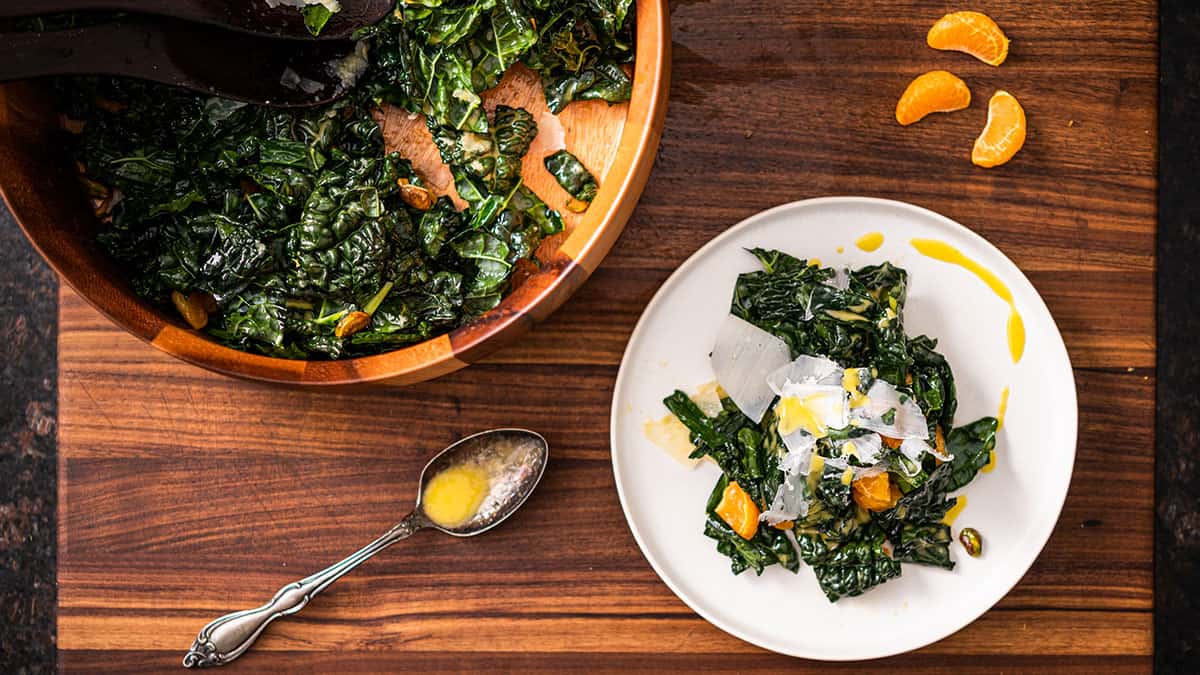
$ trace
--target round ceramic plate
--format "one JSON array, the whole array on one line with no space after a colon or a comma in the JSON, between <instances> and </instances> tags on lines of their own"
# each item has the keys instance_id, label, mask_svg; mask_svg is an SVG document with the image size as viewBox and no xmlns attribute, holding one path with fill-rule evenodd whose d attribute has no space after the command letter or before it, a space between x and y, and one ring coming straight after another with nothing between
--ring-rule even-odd
<instances>
[{"instance_id":1,"label":"round ceramic plate","mask_svg":"<svg viewBox=\"0 0 1200 675\"><path fill-rule=\"evenodd\" d=\"M996 248L958 223L925 209L899 202L861 198L825 198L792 203L760 213L727 230L693 255L663 285L645 311L628 344L616 383L611 420L612 457L616 483L626 518L643 553L664 582L697 613L728 633L770 650L813 659L846 660L878 658L922 647L960 630L1000 600L1028 570L1052 532L1068 489L1076 449L1077 407L1073 374L1062 339L1046 306L1026 277ZM775 248L802 258L819 258L824 265L857 267L889 260L911 273L904 323L907 333L932 335L953 367L958 390L957 424L997 413L1005 386L1010 392L1004 423L998 438L996 467L960 491L970 497L953 528L974 527L984 536L984 555L971 559L956 542L951 552L958 565L951 571L905 563L902 575L859 596L828 603L807 565L796 575L774 565L760 577L750 571L733 577L728 561L702 533L705 502L720 472L711 462L688 468L648 441L642 424L668 414L661 401L676 388L690 392L715 378L707 358L728 308L736 275L761 268L745 248ZM941 239L988 269L1008 286L1025 324L1027 339L1023 357L1014 365L1007 343L1008 306L971 271L922 255L909 243L913 238ZM872 253L854 245L861 234L882 232L885 243Z\"/></svg>"}]
</instances>

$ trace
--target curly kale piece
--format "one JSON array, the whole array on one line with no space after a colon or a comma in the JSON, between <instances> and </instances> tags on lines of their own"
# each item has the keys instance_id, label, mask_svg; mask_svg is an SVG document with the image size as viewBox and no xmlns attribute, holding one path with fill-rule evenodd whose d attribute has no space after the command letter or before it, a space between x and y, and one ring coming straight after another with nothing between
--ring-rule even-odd
<instances>
[{"instance_id":1,"label":"curly kale piece","mask_svg":"<svg viewBox=\"0 0 1200 675\"><path fill-rule=\"evenodd\" d=\"M857 596L869 589L901 574L900 562L891 558L884 549L885 534L880 528L871 523L857 530L854 537L838 546L810 559L806 559L812 566L820 587L830 601L835 603L839 598Z\"/></svg>"},{"instance_id":2,"label":"curly kale piece","mask_svg":"<svg viewBox=\"0 0 1200 675\"><path fill-rule=\"evenodd\" d=\"M950 527L939 522L920 525L906 522L901 529L893 553L895 560L953 569L955 564L950 557L950 546L952 539Z\"/></svg>"},{"instance_id":3,"label":"curly kale piece","mask_svg":"<svg viewBox=\"0 0 1200 675\"><path fill-rule=\"evenodd\" d=\"M520 179L520 167L522 159L537 133L537 125L531 114L524 109L498 105L495 110L489 134L462 132L450 126L436 124L432 118L427 121L432 136L445 163L458 168L482 182L483 187L488 193L503 194L511 190ZM464 196L467 201L471 201L470 197Z\"/></svg>"},{"instance_id":4,"label":"curly kale piece","mask_svg":"<svg viewBox=\"0 0 1200 675\"><path fill-rule=\"evenodd\" d=\"M573 154L566 150L561 150L548 156L544 160L544 165L561 187L576 199L582 202L589 203L594 199L598 190L598 185L594 177Z\"/></svg>"},{"instance_id":5,"label":"curly kale piece","mask_svg":"<svg viewBox=\"0 0 1200 675\"><path fill-rule=\"evenodd\" d=\"M543 19L538 22L540 39L525 57L525 63L541 75L546 100L550 111L557 113L574 100L604 100L611 103L629 100L633 84L620 64L632 60L632 16L628 11L632 0L611 1L589 0L589 2L549 2Z\"/></svg>"}]
</instances>

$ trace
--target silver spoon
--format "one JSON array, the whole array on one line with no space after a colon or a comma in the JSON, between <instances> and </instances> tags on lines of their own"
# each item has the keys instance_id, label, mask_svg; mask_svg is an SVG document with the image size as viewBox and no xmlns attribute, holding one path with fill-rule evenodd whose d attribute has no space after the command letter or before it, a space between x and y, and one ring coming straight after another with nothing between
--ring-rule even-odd
<instances>
[{"instance_id":1,"label":"silver spoon","mask_svg":"<svg viewBox=\"0 0 1200 675\"><path fill-rule=\"evenodd\" d=\"M301 580L284 586L269 603L257 608L228 614L209 623L202 629L183 661L184 667L204 667L225 665L249 649L269 623L278 618L300 612L316 594L381 550L423 528L434 528L452 536L469 537L491 529L514 513L530 495L544 472L549 452L547 441L539 434L521 429L496 429L469 436L448 447L428 462L422 472L415 509L382 536L338 563ZM488 491L473 515L464 522L447 526L436 523L424 512L425 485L439 474L457 467L473 467L488 476Z\"/></svg>"}]
</instances>

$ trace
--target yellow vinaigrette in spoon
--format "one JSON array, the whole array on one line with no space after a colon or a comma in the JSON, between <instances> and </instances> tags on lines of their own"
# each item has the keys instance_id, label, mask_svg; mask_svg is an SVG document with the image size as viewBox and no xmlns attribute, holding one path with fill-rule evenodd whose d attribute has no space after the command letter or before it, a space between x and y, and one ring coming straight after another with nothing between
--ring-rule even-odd
<instances>
[{"instance_id":1,"label":"yellow vinaigrette in spoon","mask_svg":"<svg viewBox=\"0 0 1200 675\"><path fill-rule=\"evenodd\" d=\"M481 469L471 466L458 466L446 470L433 477L424 491L422 499L422 508L431 521L442 527L455 528L467 523L476 513L489 491L490 484L488 475Z\"/></svg>"}]
</instances>

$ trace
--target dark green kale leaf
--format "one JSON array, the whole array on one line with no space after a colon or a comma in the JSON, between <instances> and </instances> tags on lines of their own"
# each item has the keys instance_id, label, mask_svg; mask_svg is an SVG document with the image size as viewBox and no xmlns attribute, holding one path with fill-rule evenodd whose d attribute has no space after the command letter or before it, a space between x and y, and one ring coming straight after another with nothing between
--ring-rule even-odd
<instances>
[{"instance_id":1,"label":"dark green kale leaf","mask_svg":"<svg viewBox=\"0 0 1200 675\"><path fill-rule=\"evenodd\" d=\"M944 493L956 490L967 485L990 460L990 456L995 447L998 419L991 417L984 417L972 423L954 429L946 436L946 451L953 455L953 460L942 464L934 473L930 480L934 488Z\"/></svg>"},{"instance_id":2,"label":"dark green kale leaf","mask_svg":"<svg viewBox=\"0 0 1200 675\"><path fill-rule=\"evenodd\" d=\"M428 121L431 134L445 163L462 171L481 182L483 191L497 195L506 194L519 182L521 161L537 132L537 124L527 110L500 105L495 109L490 135L460 131L451 126L437 125L431 117ZM470 196L462 195L469 202L473 201Z\"/></svg>"},{"instance_id":3,"label":"dark green kale leaf","mask_svg":"<svg viewBox=\"0 0 1200 675\"><path fill-rule=\"evenodd\" d=\"M867 590L901 574L900 562L889 557L882 546L885 540L884 532L872 523L859 529L851 539L830 550L824 555L810 561L819 584L829 600L834 602L843 597L860 595Z\"/></svg>"},{"instance_id":4,"label":"dark green kale leaf","mask_svg":"<svg viewBox=\"0 0 1200 675\"><path fill-rule=\"evenodd\" d=\"M944 429L953 429L953 420L957 405L954 376L947 360L936 351L937 341L925 336L919 336L909 340L908 346L913 362L909 372L912 376L911 390L930 426L930 435L934 435L934 428L939 425Z\"/></svg>"},{"instance_id":5,"label":"dark green kale leaf","mask_svg":"<svg viewBox=\"0 0 1200 675\"><path fill-rule=\"evenodd\" d=\"M447 242L466 263L468 282L465 290L464 311L469 316L475 316L496 306L506 291L516 265L523 260L531 260L543 237L562 231L561 217L521 183L519 171L522 158L537 132L536 124L527 110L497 105L488 134L465 132L429 121L430 131L443 159L450 166L458 195L469 204L472 215L464 230ZM428 238L441 245L435 235L421 231L422 242Z\"/></svg>"},{"instance_id":6,"label":"dark green kale leaf","mask_svg":"<svg viewBox=\"0 0 1200 675\"><path fill-rule=\"evenodd\" d=\"M546 100L550 111L557 113L572 101L599 99L612 103L629 100L633 84L620 64L631 59L631 49L628 37L633 17L627 13L629 2L563 2L551 3L538 22L539 40L525 56L525 63L541 75Z\"/></svg>"},{"instance_id":7,"label":"dark green kale leaf","mask_svg":"<svg viewBox=\"0 0 1200 675\"><path fill-rule=\"evenodd\" d=\"M589 203L595 198L598 188L598 184L593 176L573 154L566 150L561 150L548 156L544 160L545 166L561 187L576 199L582 202Z\"/></svg>"},{"instance_id":8,"label":"dark green kale leaf","mask_svg":"<svg viewBox=\"0 0 1200 675\"><path fill-rule=\"evenodd\" d=\"M909 562L951 569L956 565L950 558L951 531L949 526L939 522L921 524L905 523L900 530L898 540L895 545L892 557L901 562Z\"/></svg>"},{"instance_id":9,"label":"dark green kale leaf","mask_svg":"<svg viewBox=\"0 0 1200 675\"><path fill-rule=\"evenodd\" d=\"M285 350L285 324L287 311L282 300L262 294L247 297L237 296L228 303L219 318L219 323L210 329L211 333L229 344L248 350L282 355Z\"/></svg>"},{"instance_id":10,"label":"dark green kale leaf","mask_svg":"<svg viewBox=\"0 0 1200 675\"><path fill-rule=\"evenodd\" d=\"M597 24L601 30L610 40L615 39L626 25L627 16L633 0L588 0L588 7Z\"/></svg>"},{"instance_id":11,"label":"dark green kale leaf","mask_svg":"<svg viewBox=\"0 0 1200 675\"><path fill-rule=\"evenodd\" d=\"M854 536L860 525L857 508L852 500L850 484L844 484L842 478L844 470L832 467L825 467L816 483L815 497L809 505L807 514L795 521L795 530L799 533L818 536L827 544L835 544L849 539Z\"/></svg>"}]
</instances>

